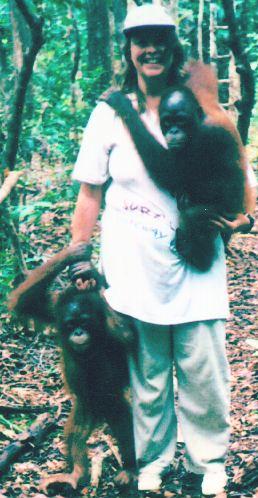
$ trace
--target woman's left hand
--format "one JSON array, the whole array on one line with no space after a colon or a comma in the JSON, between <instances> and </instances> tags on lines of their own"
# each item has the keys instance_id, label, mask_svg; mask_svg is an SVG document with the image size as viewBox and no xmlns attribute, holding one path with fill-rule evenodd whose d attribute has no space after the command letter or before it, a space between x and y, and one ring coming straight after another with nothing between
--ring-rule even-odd
<instances>
[{"instance_id":1,"label":"woman's left hand","mask_svg":"<svg viewBox=\"0 0 258 498\"><path fill-rule=\"evenodd\" d=\"M252 228L251 223L249 218L246 214L240 213L232 220L218 215L211 220L211 223L217 226L223 232L237 232L248 233L251 229Z\"/></svg>"}]
</instances>

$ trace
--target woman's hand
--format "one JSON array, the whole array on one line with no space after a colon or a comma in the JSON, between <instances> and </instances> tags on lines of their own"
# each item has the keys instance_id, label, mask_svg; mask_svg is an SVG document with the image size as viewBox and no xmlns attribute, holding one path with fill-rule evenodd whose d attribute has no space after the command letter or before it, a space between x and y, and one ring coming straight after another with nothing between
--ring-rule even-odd
<instances>
[{"instance_id":1,"label":"woman's hand","mask_svg":"<svg viewBox=\"0 0 258 498\"><path fill-rule=\"evenodd\" d=\"M225 217L219 215L213 218L211 221L212 224L217 226L222 232L231 232L231 233L235 232L248 233L251 229L253 225L250 219L247 214L240 213L232 220L231 220Z\"/></svg>"},{"instance_id":2,"label":"woman's hand","mask_svg":"<svg viewBox=\"0 0 258 498\"><path fill-rule=\"evenodd\" d=\"M69 278L78 288L83 286L83 283L89 279L89 274L93 268L91 261L91 256L92 250L92 246L83 242L76 244L72 244L68 247L71 254L71 259L69 267Z\"/></svg>"},{"instance_id":3,"label":"woman's hand","mask_svg":"<svg viewBox=\"0 0 258 498\"><path fill-rule=\"evenodd\" d=\"M82 280L87 279L89 273L93 268L93 267L90 261L82 261L71 264L69 268L69 276L72 282L76 282L79 278L80 279Z\"/></svg>"},{"instance_id":4,"label":"woman's hand","mask_svg":"<svg viewBox=\"0 0 258 498\"><path fill-rule=\"evenodd\" d=\"M70 264L69 275L72 282L76 284L77 287L83 289L92 276L93 267L91 263L91 247L89 243L93 229L96 223L101 203L101 194L102 190L101 186L90 185L86 183L82 183L80 189L72 222L72 238L73 242L70 246L70 252L76 256ZM84 251L84 246L86 249L86 254Z\"/></svg>"},{"instance_id":5,"label":"woman's hand","mask_svg":"<svg viewBox=\"0 0 258 498\"><path fill-rule=\"evenodd\" d=\"M82 262L87 262L91 260L92 250L92 245L83 241L76 243L72 243L68 246L67 251L68 255L67 260L69 264L69 265L76 264L79 262L84 261Z\"/></svg>"},{"instance_id":6,"label":"woman's hand","mask_svg":"<svg viewBox=\"0 0 258 498\"><path fill-rule=\"evenodd\" d=\"M70 253L69 268L68 273L71 281L79 290L83 290L90 289L95 287L100 288L105 286L104 277L96 270L91 261L92 247L90 244L86 244L85 242L74 244L73 242L68 249Z\"/></svg>"}]
</instances>

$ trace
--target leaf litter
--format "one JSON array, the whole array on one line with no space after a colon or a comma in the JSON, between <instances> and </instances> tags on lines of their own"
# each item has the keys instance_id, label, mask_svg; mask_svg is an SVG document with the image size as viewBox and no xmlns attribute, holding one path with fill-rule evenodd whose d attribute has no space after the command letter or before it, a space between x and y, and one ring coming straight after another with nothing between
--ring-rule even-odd
<instances>
[{"instance_id":1,"label":"leaf litter","mask_svg":"<svg viewBox=\"0 0 258 498\"><path fill-rule=\"evenodd\" d=\"M49 473L63 471L66 467L63 434L63 427L71 407L71 400L64 391L61 369L59 363L59 352L55 342L54 334L49 331L36 334L34 330L21 327L16 321L5 314L1 318L2 333L0 396L0 452L34 421L39 411L55 414L58 424L56 429L48 435L41 445L20 456L0 478L0 498L46 498L39 490L39 481ZM227 498L255 498L258 484L257 445L257 360L258 352L257 329L257 254L255 248L257 241L257 232L245 235L236 235L230 245L228 257L228 285L231 307L231 316L227 324L227 347L231 370L231 417L232 431L227 466L227 470L230 480L227 492ZM115 443L106 425L95 432L90 440L90 452L92 460L96 462L93 472L96 486L82 487L76 491L68 494L54 494L56 498L67 496L74 498L83 496L107 498L122 496L128 498L135 498L137 494L135 488L122 495L113 483L115 473L119 466L119 457ZM163 491L160 496L169 497L180 497L180 479L184 472L183 466L184 444L179 441L174 466L164 480ZM17 407L22 406L30 407L29 412L4 410L5 406Z\"/></svg>"}]
</instances>

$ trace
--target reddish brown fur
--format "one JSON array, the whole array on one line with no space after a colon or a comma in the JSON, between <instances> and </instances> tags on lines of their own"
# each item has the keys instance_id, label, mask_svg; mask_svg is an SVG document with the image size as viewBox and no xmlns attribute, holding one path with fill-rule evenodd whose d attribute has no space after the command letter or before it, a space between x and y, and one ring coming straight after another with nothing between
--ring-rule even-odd
<instances>
[{"instance_id":1,"label":"reddish brown fur","mask_svg":"<svg viewBox=\"0 0 258 498\"><path fill-rule=\"evenodd\" d=\"M248 163L244 147L239 133L235 125L227 113L219 103L218 90L218 80L214 70L211 65L204 64L203 62L192 60L185 67L185 71L188 77L185 86L191 89L203 110L206 116L206 123L220 126L228 130L236 141L239 148L240 166L246 177L247 165ZM248 192L245 192L245 204L247 204Z\"/></svg>"},{"instance_id":2,"label":"reddish brown fur","mask_svg":"<svg viewBox=\"0 0 258 498\"><path fill-rule=\"evenodd\" d=\"M130 344L132 337L132 332L125 318L111 309L104 300L98 279L101 278L89 263L89 271L85 278L95 279L96 285L80 291L74 285L59 294L58 300L54 299L49 287L55 277L69 264L84 260L89 261L91 251L87 245L81 244L63 250L42 266L32 271L27 280L18 287L10 296L9 309L15 310L18 314L54 324L57 329L61 347L65 385L74 398L73 407L65 427L69 462L72 472L56 474L43 480L41 488L45 493L50 485L64 484L76 489L78 483L84 481L88 474L88 462L86 442L93 429L102 421L107 421L119 443L126 469L117 473L116 482L123 486L132 479L135 463L133 433L130 409L123 395L123 389L128 383L127 363L123 344ZM83 332L90 340L83 349L81 342L76 343L73 333L80 331L79 341Z\"/></svg>"}]
</instances>

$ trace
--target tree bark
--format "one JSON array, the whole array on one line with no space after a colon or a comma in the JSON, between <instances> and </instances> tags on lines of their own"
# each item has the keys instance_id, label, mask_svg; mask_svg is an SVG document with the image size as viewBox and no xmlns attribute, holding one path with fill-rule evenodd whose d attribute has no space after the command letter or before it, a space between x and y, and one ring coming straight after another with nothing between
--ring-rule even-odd
<instances>
[{"instance_id":1,"label":"tree bark","mask_svg":"<svg viewBox=\"0 0 258 498\"><path fill-rule=\"evenodd\" d=\"M31 45L24 55L23 63L18 76L16 93L14 97L10 118L7 127L7 138L5 150L3 156L2 167L12 171L15 166L15 161L17 153L20 132L22 120L22 116L28 84L32 74L34 62L39 51L44 41L42 33L43 19L35 16L30 12L25 0L15 0L15 1L27 24L30 29L31 35Z\"/></svg>"},{"instance_id":2,"label":"tree bark","mask_svg":"<svg viewBox=\"0 0 258 498\"><path fill-rule=\"evenodd\" d=\"M238 106L240 113L238 120L238 129L244 144L247 144L248 135L248 131L250 123L251 115L255 100L255 89L254 76L246 54L242 45L242 38L244 38L244 33L240 33L236 20L233 2L233 0L222 0L227 24L228 24L230 36L229 45L235 57L236 63L236 71L240 74L241 91L242 99Z\"/></svg>"},{"instance_id":3,"label":"tree bark","mask_svg":"<svg viewBox=\"0 0 258 498\"><path fill-rule=\"evenodd\" d=\"M113 0L113 4L114 24L114 30L117 47L118 49L119 59L121 62L123 52L123 48L125 40L122 32L123 26L123 22L126 16L127 6L127 0Z\"/></svg>"},{"instance_id":4,"label":"tree bark","mask_svg":"<svg viewBox=\"0 0 258 498\"><path fill-rule=\"evenodd\" d=\"M216 6L212 0L210 3L210 25L209 29L210 33L210 56L211 62L216 69L216 62L215 62L217 58L217 47L216 43L215 24L216 10Z\"/></svg>"},{"instance_id":5,"label":"tree bark","mask_svg":"<svg viewBox=\"0 0 258 498\"><path fill-rule=\"evenodd\" d=\"M0 28L0 62L2 70L4 73L7 69L7 51L5 46L2 41L3 40L5 35L5 31L3 27L1 25Z\"/></svg>"},{"instance_id":6,"label":"tree bark","mask_svg":"<svg viewBox=\"0 0 258 498\"><path fill-rule=\"evenodd\" d=\"M198 21L198 55L200 60L203 61L203 35L202 31L203 27L204 7L204 0L200 0L199 2Z\"/></svg>"},{"instance_id":7,"label":"tree bark","mask_svg":"<svg viewBox=\"0 0 258 498\"><path fill-rule=\"evenodd\" d=\"M73 67L71 73L71 80L73 84L75 81L76 75L78 71L79 67L80 60L81 54L81 46L79 33L77 21L75 17L74 16L72 11L70 11L71 13L72 18L73 22L73 29L75 40L75 50L73 56Z\"/></svg>"},{"instance_id":8,"label":"tree bark","mask_svg":"<svg viewBox=\"0 0 258 498\"><path fill-rule=\"evenodd\" d=\"M26 25L24 22L24 18L22 13L16 3L16 0L9 0L11 10L13 13L14 18L16 22L18 34L22 48L22 52L24 53L30 45L31 43L31 34Z\"/></svg>"},{"instance_id":9,"label":"tree bark","mask_svg":"<svg viewBox=\"0 0 258 498\"><path fill-rule=\"evenodd\" d=\"M112 73L112 69L110 53L110 35L109 20L108 5L106 1L100 0L85 0L86 9L88 40L88 60L89 70L102 69L101 83L108 85L111 79Z\"/></svg>"},{"instance_id":10,"label":"tree bark","mask_svg":"<svg viewBox=\"0 0 258 498\"><path fill-rule=\"evenodd\" d=\"M20 71L22 67L23 61L23 54L22 45L19 32L18 25L17 16L17 12L15 16L15 14L14 10L17 9L15 2L15 0L9 0L10 15L10 19L12 28L13 48L13 65L16 70Z\"/></svg>"}]
</instances>

